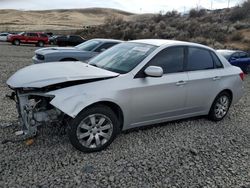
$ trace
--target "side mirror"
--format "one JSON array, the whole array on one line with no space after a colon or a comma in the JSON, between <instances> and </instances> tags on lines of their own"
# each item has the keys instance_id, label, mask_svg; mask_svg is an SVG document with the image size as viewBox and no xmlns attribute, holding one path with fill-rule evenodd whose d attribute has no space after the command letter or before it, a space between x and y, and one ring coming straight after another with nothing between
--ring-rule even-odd
<instances>
[{"instance_id":1,"label":"side mirror","mask_svg":"<svg viewBox=\"0 0 250 188\"><path fill-rule=\"evenodd\" d=\"M144 71L145 74L150 77L162 77L163 73L163 69L161 67L155 66L151 66L147 67Z\"/></svg>"},{"instance_id":2,"label":"side mirror","mask_svg":"<svg viewBox=\"0 0 250 188\"><path fill-rule=\"evenodd\" d=\"M103 48L99 51L102 52L103 52L107 49Z\"/></svg>"}]
</instances>

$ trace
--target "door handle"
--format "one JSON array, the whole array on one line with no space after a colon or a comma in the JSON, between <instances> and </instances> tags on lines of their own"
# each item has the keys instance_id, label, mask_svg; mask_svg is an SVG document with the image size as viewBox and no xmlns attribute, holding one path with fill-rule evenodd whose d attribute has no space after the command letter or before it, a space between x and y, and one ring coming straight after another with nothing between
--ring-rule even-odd
<instances>
[{"instance_id":1,"label":"door handle","mask_svg":"<svg viewBox=\"0 0 250 188\"><path fill-rule=\"evenodd\" d=\"M187 82L182 80L183 81L179 81L175 84L178 86L181 86L187 84Z\"/></svg>"},{"instance_id":2,"label":"door handle","mask_svg":"<svg viewBox=\"0 0 250 188\"><path fill-rule=\"evenodd\" d=\"M213 79L214 81L219 80L222 78L220 76L217 76L213 77Z\"/></svg>"}]
</instances>

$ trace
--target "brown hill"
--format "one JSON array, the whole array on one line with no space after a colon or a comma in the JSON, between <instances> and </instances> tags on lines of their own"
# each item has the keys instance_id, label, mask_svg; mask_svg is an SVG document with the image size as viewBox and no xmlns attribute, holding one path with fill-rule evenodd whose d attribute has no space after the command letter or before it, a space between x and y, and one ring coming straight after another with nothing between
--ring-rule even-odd
<instances>
[{"instance_id":1,"label":"brown hill","mask_svg":"<svg viewBox=\"0 0 250 188\"><path fill-rule=\"evenodd\" d=\"M45 30L71 30L80 29L86 26L90 26L103 24L105 20L109 17L119 17L127 21L134 19L138 15L120 10L111 9L97 8L89 8L87 9L79 9L57 10L33 11L9 10L0 10L0 31L27 31L34 30L32 31Z\"/></svg>"}]
</instances>

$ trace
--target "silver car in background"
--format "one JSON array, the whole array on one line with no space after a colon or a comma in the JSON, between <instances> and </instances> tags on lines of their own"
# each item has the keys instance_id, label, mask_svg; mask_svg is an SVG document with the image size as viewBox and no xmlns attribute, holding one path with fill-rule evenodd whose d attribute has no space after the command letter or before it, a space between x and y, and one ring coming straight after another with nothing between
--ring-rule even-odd
<instances>
[{"instance_id":1,"label":"silver car in background","mask_svg":"<svg viewBox=\"0 0 250 188\"><path fill-rule=\"evenodd\" d=\"M74 47L51 47L39 49L35 51L35 55L32 59L34 64L41 63L53 62L58 61L86 61L102 52L111 47L122 42L122 41L118 40L108 39L93 39L82 43Z\"/></svg>"},{"instance_id":2,"label":"silver car in background","mask_svg":"<svg viewBox=\"0 0 250 188\"><path fill-rule=\"evenodd\" d=\"M24 135L36 135L37 127L47 123L69 122L69 138L73 146L79 150L86 152L100 151L109 145L120 131L137 127L197 116L207 115L210 120L217 121L222 120L228 112L230 105L234 104L243 96L243 74L240 68L231 66L226 59L210 48L199 44L167 40L150 40L136 40L119 44L95 57L87 64L76 62L66 62L32 65L17 71L6 83L15 91L12 95L16 100Z\"/></svg>"},{"instance_id":3,"label":"silver car in background","mask_svg":"<svg viewBox=\"0 0 250 188\"><path fill-rule=\"evenodd\" d=\"M7 36L10 34L8 33L0 33L0 41L6 42L7 40Z\"/></svg>"}]
</instances>

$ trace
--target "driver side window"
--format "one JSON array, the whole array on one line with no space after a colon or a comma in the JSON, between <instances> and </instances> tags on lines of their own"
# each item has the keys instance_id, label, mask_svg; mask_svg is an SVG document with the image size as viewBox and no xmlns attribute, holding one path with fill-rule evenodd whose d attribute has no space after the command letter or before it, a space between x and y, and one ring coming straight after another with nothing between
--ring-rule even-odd
<instances>
[{"instance_id":1,"label":"driver side window","mask_svg":"<svg viewBox=\"0 0 250 188\"><path fill-rule=\"evenodd\" d=\"M172 73L182 72L184 69L184 47L170 47L172 48L167 48L158 53L154 58L150 61L148 66L158 66L162 68L163 70L163 74Z\"/></svg>"}]
</instances>

